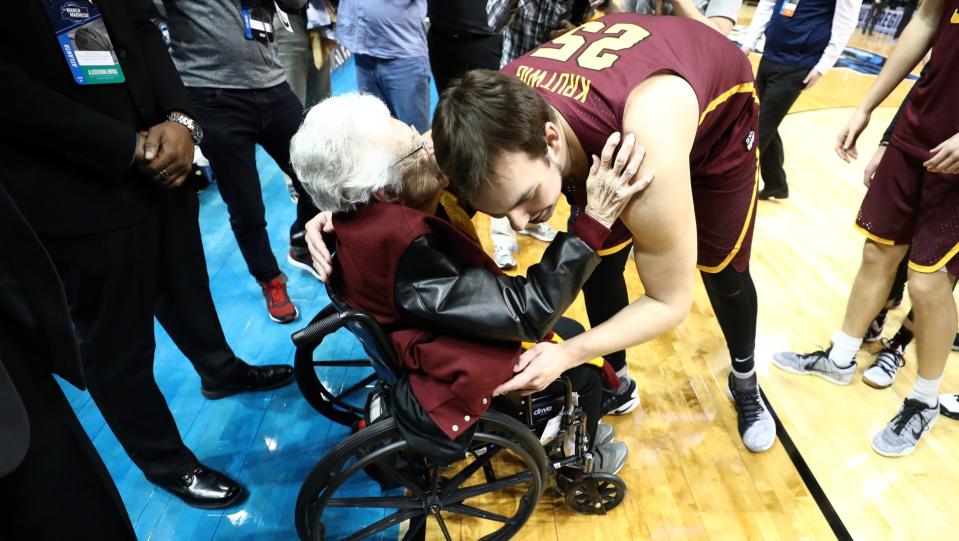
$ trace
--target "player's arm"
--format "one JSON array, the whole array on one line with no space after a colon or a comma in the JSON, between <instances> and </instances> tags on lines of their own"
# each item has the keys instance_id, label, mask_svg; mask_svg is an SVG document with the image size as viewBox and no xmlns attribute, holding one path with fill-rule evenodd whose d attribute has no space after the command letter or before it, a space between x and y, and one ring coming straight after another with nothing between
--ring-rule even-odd
<instances>
[{"instance_id":1,"label":"player's arm","mask_svg":"<svg viewBox=\"0 0 959 541\"><path fill-rule=\"evenodd\" d=\"M858 157L856 145L859 136L868 124L872 112L916 66L930 48L937 28L944 9L943 0L925 0L920 6L914 17L907 25L896 47L892 52L876 80L864 97L848 122L840 131L836 141L835 152L847 162Z\"/></svg>"},{"instance_id":2,"label":"player's arm","mask_svg":"<svg viewBox=\"0 0 959 541\"><path fill-rule=\"evenodd\" d=\"M859 108L868 113L872 112L916 66L930 48L943 11L943 0L925 0L920 6L915 15L908 24L876 80L860 103Z\"/></svg>"},{"instance_id":3,"label":"player's arm","mask_svg":"<svg viewBox=\"0 0 959 541\"><path fill-rule=\"evenodd\" d=\"M707 14L701 13L692 0L672 0L672 4L676 15L697 20L710 27L716 30L722 34L728 36L735 24L741 4L741 0L712 0L707 7ZM729 4L730 9L728 13L721 13L716 9L711 9L713 3L722 4Z\"/></svg>"},{"instance_id":4,"label":"player's arm","mask_svg":"<svg viewBox=\"0 0 959 541\"><path fill-rule=\"evenodd\" d=\"M620 217L634 234L634 254L645 294L602 324L561 344L540 343L522 354L515 369L518 373L513 379L497 388L494 394L516 391L526 394L545 388L563 371L605 354L637 345L662 334L678 325L687 315L692 303L697 246L688 160L698 123L698 103L692 88L681 78L670 75L658 75L646 80L633 91L625 109L624 132L635 134L638 143L646 147L646 156L640 170L640 176L655 171L657 181L632 200Z\"/></svg>"}]
</instances>

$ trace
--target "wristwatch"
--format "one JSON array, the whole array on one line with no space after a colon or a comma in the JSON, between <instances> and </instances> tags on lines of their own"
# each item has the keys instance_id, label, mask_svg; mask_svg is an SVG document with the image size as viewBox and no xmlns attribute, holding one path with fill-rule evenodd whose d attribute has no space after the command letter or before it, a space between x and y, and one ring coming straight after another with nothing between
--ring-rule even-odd
<instances>
[{"instance_id":1,"label":"wristwatch","mask_svg":"<svg viewBox=\"0 0 959 541\"><path fill-rule=\"evenodd\" d=\"M203 131L199 124L192 118L182 113L174 111L170 113L166 117L168 121L179 123L188 129L195 145L199 145L203 138Z\"/></svg>"}]
</instances>

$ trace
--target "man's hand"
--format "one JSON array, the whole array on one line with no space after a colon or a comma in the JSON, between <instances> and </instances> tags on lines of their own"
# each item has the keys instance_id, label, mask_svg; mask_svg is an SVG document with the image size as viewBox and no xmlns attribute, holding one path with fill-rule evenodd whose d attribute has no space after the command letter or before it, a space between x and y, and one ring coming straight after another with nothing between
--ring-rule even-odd
<instances>
[{"instance_id":1,"label":"man's hand","mask_svg":"<svg viewBox=\"0 0 959 541\"><path fill-rule=\"evenodd\" d=\"M819 80L823 75L816 70L815 69L811 69L803 81L804 86L803 90L808 90L812 88Z\"/></svg>"},{"instance_id":2,"label":"man's hand","mask_svg":"<svg viewBox=\"0 0 959 541\"><path fill-rule=\"evenodd\" d=\"M635 195L647 187L653 178L653 173L649 172L641 178L636 177L645 155L645 149L641 146L636 147L634 134L627 135L616 153L616 148L621 139L621 133L615 132L609 137L600 157L592 156L592 163L586 183L587 199L585 211L588 215L608 228L618 219L623 210Z\"/></svg>"},{"instance_id":3,"label":"man's hand","mask_svg":"<svg viewBox=\"0 0 959 541\"><path fill-rule=\"evenodd\" d=\"M863 183L868 188L879 165L886 150L887 145L881 143L878 147L871 158L864 171Z\"/></svg>"},{"instance_id":4,"label":"man's hand","mask_svg":"<svg viewBox=\"0 0 959 541\"><path fill-rule=\"evenodd\" d=\"M845 126L841 129L837 137L835 151L839 157L848 163L853 159L858 159L858 152L856 148L856 143L860 135L868 125L871 115L858 108Z\"/></svg>"},{"instance_id":5,"label":"man's hand","mask_svg":"<svg viewBox=\"0 0 959 541\"><path fill-rule=\"evenodd\" d=\"M307 222L305 226L307 244L313 261L313 266L319 275L320 279L323 283L327 283L332 272L332 260L322 236L323 232L332 233L334 230L332 223L332 212L325 211L319 213L312 219Z\"/></svg>"},{"instance_id":6,"label":"man's hand","mask_svg":"<svg viewBox=\"0 0 959 541\"><path fill-rule=\"evenodd\" d=\"M170 189L178 187L183 184L191 170L194 152L194 145L190 131L184 125L171 121L167 121L150 128L145 139L143 159L147 162L139 167L140 172L153 180L164 188Z\"/></svg>"},{"instance_id":7,"label":"man's hand","mask_svg":"<svg viewBox=\"0 0 959 541\"><path fill-rule=\"evenodd\" d=\"M146 163L145 154L145 144L147 139L148 133L147 131L138 131L137 146L135 152L133 163L133 166L138 168Z\"/></svg>"},{"instance_id":8,"label":"man's hand","mask_svg":"<svg viewBox=\"0 0 959 541\"><path fill-rule=\"evenodd\" d=\"M496 388L493 392L494 396L516 391L525 396L543 390L558 378L566 370L573 367L573 361L561 344L541 342L521 354L515 370L520 372L510 380Z\"/></svg>"},{"instance_id":9,"label":"man's hand","mask_svg":"<svg viewBox=\"0 0 959 541\"><path fill-rule=\"evenodd\" d=\"M929 151L934 156L923 164L929 172L940 174L959 174L959 134L958 133Z\"/></svg>"},{"instance_id":10,"label":"man's hand","mask_svg":"<svg viewBox=\"0 0 959 541\"><path fill-rule=\"evenodd\" d=\"M569 20L562 20L558 25L549 32L549 39L552 40L576 28Z\"/></svg>"}]
</instances>

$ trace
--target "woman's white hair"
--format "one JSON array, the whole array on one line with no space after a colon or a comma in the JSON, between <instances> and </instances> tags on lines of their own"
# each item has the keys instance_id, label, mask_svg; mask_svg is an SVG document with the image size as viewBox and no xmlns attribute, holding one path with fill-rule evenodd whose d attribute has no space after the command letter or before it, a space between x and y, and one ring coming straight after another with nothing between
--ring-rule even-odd
<instances>
[{"instance_id":1,"label":"woman's white hair","mask_svg":"<svg viewBox=\"0 0 959 541\"><path fill-rule=\"evenodd\" d=\"M290 157L293 168L305 189L319 209L333 211L348 211L371 200L375 192L382 190L393 196L402 192L402 178L396 168L391 165L395 158L389 149L383 147L382 142L391 116L385 104L377 98L368 94L351 93L329 98L312 107L291 142Z\"/></svg>"}]
</instances>

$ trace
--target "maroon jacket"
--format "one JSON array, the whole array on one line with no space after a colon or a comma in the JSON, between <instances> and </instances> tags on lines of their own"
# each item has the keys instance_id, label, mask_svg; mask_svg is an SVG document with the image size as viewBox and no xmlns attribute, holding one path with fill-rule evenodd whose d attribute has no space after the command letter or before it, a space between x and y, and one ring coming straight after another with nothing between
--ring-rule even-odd
<instances>
[{"instance_id":1,"label":"maroon jacket","mask_svg":"<svg viewBox=\"0 0 959 541\"><path fill-rule=\"evenodd\" d=\"M416 400L448 438L454 439L475 423L490 405L492 391L513 376L513 367L520 352L520 341L540 341L571 303L600 259L595 252L610 231L594 220L577 221L575 235L560 233L547 250L541 263L531 268L526 277L506 277L475 241L445 220L399 204L372 202L351 213L336 213L333 221L336 234L333 286L351 307L368 312L385 329L410 380Z\"/></svg>"}]
</instances>

